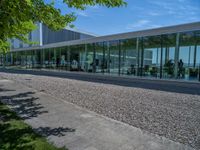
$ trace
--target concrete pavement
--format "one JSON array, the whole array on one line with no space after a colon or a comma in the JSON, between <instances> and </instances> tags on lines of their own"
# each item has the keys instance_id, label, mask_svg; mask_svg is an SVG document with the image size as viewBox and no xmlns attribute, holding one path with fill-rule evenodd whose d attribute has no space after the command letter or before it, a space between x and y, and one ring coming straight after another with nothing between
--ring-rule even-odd
<instances>
[{"instance_id":1,"label":"concrete pavement","mask_svg":"<svg viewBox=\"0 0 200 150\"><path fill-rule=\"evenodd\" d=\"M0 79L0 100L5 103L10 105L22 118L38 132L47 137L50 142L52 142L59 147L66 146L70 150L191 150L193 149L187 146L153 134L146 132L134 127L97 114L77 106L61 99L51 96L47 94L42 91L38 91L21 84L18 84L10 80Z\"/></svg>"}]
</instances>

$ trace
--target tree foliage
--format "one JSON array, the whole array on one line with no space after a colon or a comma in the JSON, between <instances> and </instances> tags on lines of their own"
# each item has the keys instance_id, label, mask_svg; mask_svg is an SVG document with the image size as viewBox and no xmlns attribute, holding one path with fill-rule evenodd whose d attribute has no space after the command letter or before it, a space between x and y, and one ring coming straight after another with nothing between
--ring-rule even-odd
<instances>
[{"instance_id":1,"label":"tree foliage","mask_svg":"<svg viewBox=\"0 0 200 150\"><path fill-rule=\"evenodd\" d=\"M71 25L74 20L75 22L76 17L74 13L70 13L63 15L59 9L55 8L55 4L61 1L67 5L66 9L74 8L84 10L88 6L92 6L97 5L109 7L119 7L127 4L122 0L52 0L51 3L45 3L45 0L0 0L0 52L7 52L9 45L7 40L11 38L16 38L25 42L29 42L28 37L28 33L37 28L36 27L35 22L42 22L50 28L54 30L58 30Z\"/></svg>"}]
</instances>

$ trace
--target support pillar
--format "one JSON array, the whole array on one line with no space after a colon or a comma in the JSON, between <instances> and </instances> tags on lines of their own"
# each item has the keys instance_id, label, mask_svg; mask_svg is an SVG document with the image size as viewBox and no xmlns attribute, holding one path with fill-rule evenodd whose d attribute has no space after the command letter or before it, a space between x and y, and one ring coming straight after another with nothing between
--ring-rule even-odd
<instances>
[{"instance_id":1,"label":"support pillar","mask_svg":"<svg viewBox=\"0 0 200 150\"><path fill-rule=\"evenodd\" d=\"M179 67L178 69L179 55L179 41L180 33L177 33L176 38L176 42L175 53L175 57L174 64L175 62L174 76L177 80L178 77L178 71Z\"/></svg>"}]
</instances>

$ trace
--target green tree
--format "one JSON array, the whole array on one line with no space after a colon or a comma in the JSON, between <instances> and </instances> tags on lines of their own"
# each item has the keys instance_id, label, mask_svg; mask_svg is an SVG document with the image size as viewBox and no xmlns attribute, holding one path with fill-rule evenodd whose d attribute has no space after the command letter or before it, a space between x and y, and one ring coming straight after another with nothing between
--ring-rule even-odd
<instances>
[{"instance_id":1,"label":"green tree","mask_svg":"<svg viewBox=\"0 0 200 150\"><path fill-rule=\"evenodd\" d=\"M7 40L11 38L16 38L27 43L31 42L28 39L28 33L37 28L36 27L35 22L42 22L46 25L53 30L58 30L63 28L67 26L72 26L73 20L74 22L76 18L75 13L70 13L63 15L59 9L55 8L55 4L61 1L62 3L67 5L66 10L71 8L84 10L88 6L92 6L97 5L109 7L119 7L127 4L122 0L51 0L51 3L45 3L45 0L0 0L0 53L6 53L9 48L9 44Z\"/></svg>"}]
</instances>

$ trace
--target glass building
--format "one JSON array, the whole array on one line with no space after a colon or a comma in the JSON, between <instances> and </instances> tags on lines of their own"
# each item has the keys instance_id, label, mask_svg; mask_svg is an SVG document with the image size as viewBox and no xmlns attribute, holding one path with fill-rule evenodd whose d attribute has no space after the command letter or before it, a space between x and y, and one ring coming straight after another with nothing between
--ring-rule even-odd
<instances>
[{"instance_id":1,"label":"glass building","mask_svg":"<svg viewBox=\"0 0 200 150\"><path fill-rule=\"evenodd\" d=\"M32 68L36 68L57 69L61 70L85 72L92 73L110 75L151 78L164 79L173 79L200 82L200 22L193 23L159 28L120 34L97 37L55 43L32 47L13 49L5 56L7 57L0 56L0 64L2 64L5 59L6 66L16 66L29 69Z\"/></svg>"}]
</instances>

